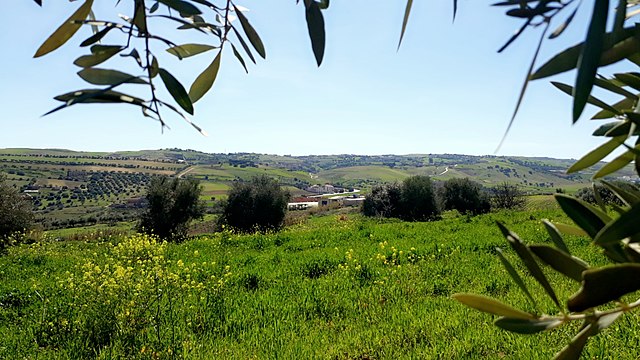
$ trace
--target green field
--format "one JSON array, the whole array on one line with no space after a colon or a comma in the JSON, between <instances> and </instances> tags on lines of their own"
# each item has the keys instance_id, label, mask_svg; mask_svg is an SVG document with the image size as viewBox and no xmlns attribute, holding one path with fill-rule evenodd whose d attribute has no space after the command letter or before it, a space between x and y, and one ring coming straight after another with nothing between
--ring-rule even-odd
<instances>
[{"instance_id":1,"label":"green field","mask_svg":"<svg viewBox=\"0 0 640 360\"><path fill-rule=\"evenodd\" d=\"M393 220L377 221L353 214L318 217L275 234L235 235L226 232L201 236L180 244L157 245L140 237L124 239L112 236L99 240L47 241L14 247L0 261L0 359L40 358L44 359L113 358L262 359L461 359L547 359L571 340L578 328L571 326L532 336L510 334L493 326L491 316L467 308L450 299L454 292L470 292L489 295L529 311L534 311L496 258L494 247L501 246L512 261L517 264L494 222L503 221L527 242L548 242L539 219L568 222L559 210L542 207L549 200L536 198L537 209L519 212L502 212L473 217L446 214L443 220L427 223L410 223ZM628 314L587 344L585 358L636 359L640 336L637 315ZM584 238L568 237L566 241L573 253L595 266L605 261ZM564 298L576 291L579 285L547 272L560 298ZM553 305L531 279L525 278L542 311L555 313Z\"/></svg>"}]
</instances>

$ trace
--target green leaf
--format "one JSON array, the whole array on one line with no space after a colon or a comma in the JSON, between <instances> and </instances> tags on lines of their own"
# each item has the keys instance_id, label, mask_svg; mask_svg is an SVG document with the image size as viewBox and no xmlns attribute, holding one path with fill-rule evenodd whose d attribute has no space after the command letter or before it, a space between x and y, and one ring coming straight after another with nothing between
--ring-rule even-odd
<instances>
[{"instance_id":1,"label":"green leaf","mask_svg":"<svg viewBox=\"0 0 640 360\"><path fill-rule=\"evenodd\" d=\"M499 301L492 298L481 295L462 293L452 294L452 298L461 303L467 306L483 312L511 318L522 319L535 319L535 316L531 314L514 308Z\"/></svg>"},{"instance_id":2,"label":"green leaf","mask_svg":"<svg viewBox=\"0 0 640 360\"><path fill-rule=\"evenodd\" d=\"M504 255L500 248L496 248L497 254L503 265L511 277L517 285L523 292L535 307L537 306L535 301L522 279L515 269Z\"/></svg>"},{"instance_id":3,"label":"green leaf","mask_svg":"<svg viewBox=\"0 0 640 360\"><path fill-rule=\"evenodd\" d=\"M258 34L241 11L240 12L234 4L234 9L243 29L249 40L253 46L260 56L264 59L266 58L266 54L264 46Z\"/></svg>"},{"instance_id":4,"label":"green leaf","mask_svg":"<svg viewBox=\"0 0 640 360\"><path fill-rule=\"evenodd\" d=\"M633 99L637 101L638 100L638 96L618 85L613 81L608 79L596 78L594 84L599 87L603 88L617 94L624 96L624 97Z\"/></svg>"},{"instance_id":5,"label":"green leaf","mask_svg":"<svg viewBox=\"0 0 640 360\"><path fill-rule=\"evenodd\" d=\"M82 47L88 46L93 44L99 41L111 30L116 28L112 26L108 26L103 29L99 31L83 41L80 45Z\"/></svg>"},{"instance_id":6,"label":"green leaf","mask_svg":"<svg viewBox=\"0 0 640 360\"><path fill-rule=\"evenodd\" d=\"M237 60L240 62L246 73L248 73L248 70L245 62L241 55L233 44L231 44L233 53Z\"/></svg>"},{"instance_id":7,"label":"green leaf","mask_svg":"<svg viewBox=\"0 0 640 360\"><path fill-rule=\"evenodd\" d=\"M517 319L505 317L500 317L493 323L497 326L505 330L522 334L532 334L552 329L563 324L562 320L557 318L539 319Z\"/></svg>"},{"instance_id":8,"label":"green leaf","mask_svg":"<svg viewBox=\"0 0 640 360\"><path fill-rule=\"evenodd\" d=\"M554 197L566 215L570 218L593 239L601 229L605 226L606 222L611 220L609 216L606 214L585 202L564 194L555 194Z\"/></svg>"},{"instance_id":9,"label":"green leaf","mask_svg":"<svg viewBox=\"0 0 640 360\"><path fill-rule=\"evenodd\" d=\"M191 43L172 47L166 50L166 51L175 56L181 59L196 55L216 48L218 47L204 44L197 44Z\"/></svg>"},{"instance_id":10,"label":"green leaf","mask_svg":"<svg viewBox=\"0 0 640 360\"><path fill-rule=\"evenodd\" d=\"M628 190L613 183L604 180L600 181L615 194L624 202L628 205L632 206L640 203L640 192L633 190Z\"/></svg>"},{"instance_id":11,"label":"green leaf","mask_svg":"<svg viewBox=\"0 0 640 360\"><path fill-rule=\"evenodd\" d=\"M106 89L92 89L80 90L56 96L55 99L65 103L44 114L43 117L76 104L83 103L122 103L134 105L141 107L143 111L152 109L145 105L143 100L130 95L111 90L111 88Z\"/></svg>"},{"instance_id":12,"label":"green leaf","mask_svg":"<svg viewBox=\"0 0 640 360\"><path fill-rule=\"evenodd\" d=\"M144 0L134 0L134 16L132 20L132 24L137 28L140 34L148 34L147 23L147 17L146 11L145 4ZM160 4L157 1L155 4L156 5Z\"/></svg>"},{"instance_id":13,"label":"green leaf","mask_svg":"<svg viewBox=\"0 0 640 360\"><path fill-rule=\"evenodd\" d=\"M549 39L553 39L561 35L572 21L576 14L579 7L577 6L571 14L567 17L565 21L558 26L552 33L549 37Z\"/></svg>"},{"instance_id":14,"label":"green leaf","mask_svg":"<svg viewBox=\"0 0 640 360\"><path fill-rule=\"evenodd\" d=\"M571 166L567 171L567 173L571 173L579 171L589 167L595 164L601 160L622 144L626 138L626 136L620 136L611 139L605 143L587 154Z\"/></svg>"},{"instance_id":15,"label":"green leaf","mask_svg":"<svg viewBox=\"0 0 640 360\"><path fill-rule=\"evenodd\" d=\"M397 49L399 50L400 47L403 39L406 28L410 14L413 2L413 0L407 0L407 3L405 9L403 21L401 31L400 37ZM454 13L455 15L455 10Z\"/></svg>"},{"instance_id":16,"label":"green leaf","mask_svg":"<svg viewBox=\"0 0 640 360\"><path fill-rule=\"evenodd\" d=\"M241 45L245 52L249 57L251 61L252 61L255 65L256 61L250 49L240 34L233 25L232 27L232 31L233 30Z\"/></svg>"},{"instance_id":17,"label":"green leaf","mask_svg":"<svg viewBox=\"0 0 640 360\"><path fill-rule=\"evenodd\" d=\"M221 57L221 51L216 56L213 61L196 79L192 85L189 91L189 96L192 102L195 103L201 98L209 91L213 84L217 76L220 67Z\"/></svg>"},{"instance_id":18,"label":"green leaf","mask_svg":"<svg viewBox=\"0 0 640 360\"><path fill-rule=\"evenodd\" d=\"M630 151L626 151L626 152L616 158L601 168L593 177L595 179L603 177L608 175L621 169L635 159L634 153Z\"/></svg>"},{"instance_id":19,"label":"green leaf","mask_svg":"<svg viewBox=\"0 0 640 360\"><path fill-rule=\"evenodd\" d=\"M55 100L69 103L70 102L97 103L106 103L123 102L141 105L145 102L142 99L116 91L99 89L85 89L67 93L54 97Z\"/></svg>"},{"instance_id":20,"label":"green leaf","mask_svg":"<svg viewBox=\"0 0 640 360\"><path fill-rule=\"evenodd\" d=\"M186 1L180 0L156 0L177 11L183 15L190 16L202 14L202 12L195 6Z\"/></svg>"},{"instance_id":21,"label":"green leaf","mask_svg":"<svg viewBox=\"0 0 640 360\"><path fill-rule=\"evenodd\" d=\"M599 193L596 183L592 183L592 186L594 197L596 201L596 203L602 212L607 212L605 203L603 201Z\"/></svg>"},{"instance_id":22,"label":"green leaf","mask_svg":"<svg viewBox=\"0 0 640 360\"><path fill-rule=\"evenodd\" d=\"M633 88L636 90L640 91L640 74L636 73L617 73L619 74L614 74L615 78L624 83L624 84Z\"/></svg>"},{"instance_id":23,"label":"green leaf","mask_svg":"<svg viewBox=\"0 0 640 360\"><path fill-rule=\"evenodd\" d=\"M595 239L595 244L603 244L614 243L627 237L630 237L640 233L640 214L640 204L635 204L625 213L605 226L597 235Z\"/></svg>"},{"instance_id":24,"label":"green leaf","mask_svg":"<svg viewBox=\"0 0 640 360\"><path fill-rule=\"evenodd\" d=\"M193 115L194 111L193 105L184 87L176 78L163 68L159 68L159 74L165 86L178 105L191 115Z\"/></svg>"},{"instance_id":25,"label":"green leaf","mask_svg":"<svg viewBox=\"0 0 640 360\"><path fill-rule=\"evenodd\" d=\"M598 119L604 119L611 118L623 112L623 110L629 110L633 108L635 104L636 100L632 98L626 98L610 106L617 110L614 112L607 110L603 110L595 114L591 119L597 120Z\"/></svg>"},{"instance_id":26,"label":"green leaf","mask_svg":"<svg viewBox=\"0 0 640 360\"><path fill-rule=\"evenodd\" d=\"M636 40L632 40L637 31L633 25L624 29L621 35L620 42L614 42L614 36L610 32L604 35L605 50L600 59L600 66L609 65L624 59L635 52ZM556 75L573 69L577 67L579 57L583 51L584 45L584 41L567 49L557 54L535 71L530 80L536 80Z\"/></svg>"},{"instance_id":27,"label":"green leaf","mask_svg":"<svg viewBox=\"0 0 640 360\"><path fill-rule=\"evenodd\" d=\"M587 101L589 103L596 106L608 111L613 112L616 114L621 114L615 108L607 104L601 100L593 96L589 95ZM569 85L563 83L557 82L552 81L551 83L557 88L567 94L572 95L575 89Z\"/></svg>"},{"instance_id":28,"label":"green leaf","mask_svg":"<svg viewBox=\"0 0 640 360\"><path fill-rule=\"evenodd\" d=\"M570 255L570 252L564 241L557 228L554 224L546 219L542 221L545 228L549 234L551 239L555 246L566 254Z\"/></svg>"},{"instance_id":29,"label":"green leaf","mask_svg":"<svg viewBox=\"0 0 640 360\"><path fill-rule=\"evenodd\" d=\"M151 78L155 78L158 74L159 70L159 65L157 60L155 56L153 56L152 59L151 67L149 73L150 71L150 76Z\"/></svg>"},{"instance_id":30,"label":"green leaf","mask_svg":"<svg viewBox=\"0 0 640 360\"><path fill-rule=\"evenodd\" d=\"M588 269L588 266L583 261L557 249L547 245L530 245L529 248L538 258L558 272L578 282L582 282L582 272Z\"/></svg>"},{"instance_id":31,"label":"green leaf","mask_svg":"<svg viewBox=\"0 0 640 360\"><path fill-rule=\"evenodd\" d=\"M631 129L631 122L629 121L624 121L616 126L615 126L605 133L605 136L610 137L624 136L628 136Z\"/></svg>"},{"instance_id":32,"label":"green leaf","mask_svg":"<svg viewBox=\"0 0 640 360\"><path fill-rule=\"evenodd\" d=\"M124 83L143 84L149 84L146 81L138 77L122 72L116 70L92 68L85 68L77 73L81 78L89 83L96 85L112 85Z\"/></svg>"},{"instance_id":33,"label":"green leaf","mask_svg":"<svg viewBox=\"0 0 640 360\"><path fill-rule=\"evenodd\" d=\"M588 234L583 230L575 226L559 223L553 223L553 224L558 230L559 231L567 235L580 236L588 236Z\"/></svg>"},{"instance_id":34,"label":"green leaf","mask_svg":"<svg viewBox=\"0 0 640 360\"><path fill-rule=\"evenodd\" d=\"M534 278L543 288L549 297L550 297L559 309L561 307L554 291L544 274L537 263L528 247L524 245L517 235L509 230L501 223L497 222L498 226L506 239L527 268L529 272Z\"/></svg>"},{"instance_id":35,"label":"green leaf","mask_svg":"<svg viewBox=\"0 0 640 360\"><path fill-rule=\"evenodd\" d=\"M614 121L616 122L612 122L605 124L604 124L597 128L592 134L594 136L606 136L609 131L616 127L625 123L624 121Z\"/></svg>"},{"instance_id":36,"label":"green leaf","mask_svg":"<svg viewBox=\"0 0 640 360\"><path fill-rule=\"evenodd\" d=\"M94 0L86 0L63 24L54 31L37 50L34 56L36 58L44 55L57 49L69 40L79 29L82 25L78 21L85 20L89 15Z\"/></svg>"},{"instance_id":37,"label":"green leaf","mask_svg":"<svg viewBox=\"0 0 640 360\"><path fill-rule=\"evenodd\" d=\"M593 331L591 323L585 327L574 337L570 343L566 346L558 353L554 356L553 360L579 360L580 356L585 345L588 339L591 335Z\"/></svg>"},{"instance_id":38,"label":"green leaf","mask_svg":"<svg viewBox=\"0 0 640 360\"><path fill-rule=\"evenodd\" d=\"M620 38L622 31L623 33L625 19L626 15L627 5L627 0L618 0L618 4L617 4L614 22L613 28L614 38Z\"/></svg>"},{"instance_id":39,"label":"green leaf","mask_svg":"<svg viewBox=\"0 0 640 360\"><path fill-rule=\"evenodd\" d=\"M305 13L308 31L312 46L312 49L318 66L320 66L323 59L325 48L325 26L323 16L317 2L313 0L311 0L306 7Z\"/></svg>"},{"instance_id":40,"label":"green leaf","mask_svg":"<svg viewBox=\"0 0 640 360\"><path fill-rule=\"evenodd\" d=\"M583 273L583 282L582 286L578 292L570 297L568 301L568 309L573 312L580 312L617 300L622 296L640 289L640 264L619 264L588 270Z\"/></svg>"},{"instance_id":41,"label":"green leaf","mask_svg":"<svg viewBox=\"0 0 640 360\"><path fill-rule=\"evenodd\" d=\"M86 68L98 65L104 62L109 59L123 50L123 47L119 46L110 46L112 47L105 48L105 50L93 53L90 55L84 55L76 59L74 62L75 65Z\"/></svg>"}]
</instances>

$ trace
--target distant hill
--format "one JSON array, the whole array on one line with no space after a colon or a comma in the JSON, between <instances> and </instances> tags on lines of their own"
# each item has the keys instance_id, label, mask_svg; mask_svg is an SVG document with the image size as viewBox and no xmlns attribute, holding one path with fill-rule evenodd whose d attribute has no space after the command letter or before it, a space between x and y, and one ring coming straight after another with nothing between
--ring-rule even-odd
<instances>
[{"instance_id":1,"label":"distant hill","mask_svg":"<svg viewBox=\"0 0 640 360\"><path fill-rule=\"evenodd\" d=\"M501 156L476 156L452 154L371 155L354 155L350 154L297 156L246 153L212 154L192 150L172 149L109 152L83 152L61 149L36 149L15 148L0 150L0 169L16 187L27 192L33 198L41 221L47 226L68 226L72 222L107 222L134 218L150 177L161 175L185 176L200 179L204 187L203 199L209 201L224 198L232 182L246 180L258 174L266 174L276 178L295 195L305 195L304 189L314 184L330 183L338 187L367 189L376 184L398 181L413 175L427 175L437 180L459 177L468 177L489 187L505 181L519 185L529 193L552 193L558 188L572 191L588 185L594 172L606 163L599 163L593 168L574 174L565 174L567 170L576 160L535 157ZM633 167L629 166L616 173L617 177L627 180L637 180Z\"/></svg>"}]
</instances>

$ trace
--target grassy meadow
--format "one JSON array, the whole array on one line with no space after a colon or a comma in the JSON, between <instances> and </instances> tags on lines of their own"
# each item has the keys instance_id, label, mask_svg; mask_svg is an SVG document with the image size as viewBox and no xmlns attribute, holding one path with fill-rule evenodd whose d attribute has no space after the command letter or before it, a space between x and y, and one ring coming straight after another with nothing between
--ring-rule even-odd
<instances>
[{"instance_id":1,"label":"grassy meadow","mask_svg":"<svg viewBox=\"0 0 640 360\"><path fill-rule=\"evenodd\" d=\"M527 336L505 332L492 325L492 316L468 309L450 298L454 292L471 292L493 296L529 311L534 311L495 256L495 246L501 246L514 264L519 264L494 223L501 220L528 242L548 242L540 219L568 222L561 212L541 198L540 205L518 212L502 212L470 217L449 213L440 221L421 223L367 219L355 213L314 217L274 234L239 235L226 232L203 235L180 244L163 244L145 236L108 233L97 227L92 235L76 240L45 240L12 248L0 258L0 359L73 359L84 358L111 359L273 359L441 359L470 358L547 359L569 342L578 329L570 325L542 334ZM640 339L637 315L628 314L587 344L584 359L636 359ZM584 238L568 237L566 241L574 253L593 265L606 262ZM565 298L577 290L578 285L547 271L560 298ZM554 307L529 278L525 279L538 300L539 311L555 313Z\"/></svg>"}]
</instances>

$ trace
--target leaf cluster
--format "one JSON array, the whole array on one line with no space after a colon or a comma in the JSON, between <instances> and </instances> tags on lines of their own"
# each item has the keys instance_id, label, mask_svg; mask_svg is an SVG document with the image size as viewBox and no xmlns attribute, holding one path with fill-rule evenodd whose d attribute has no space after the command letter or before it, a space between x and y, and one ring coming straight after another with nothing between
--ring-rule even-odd
<instances>
[{"instance_id":1,"label":"leaf cluster","mask_svg":"<svg viewBox=\"0 0 640 360\"><path fill-rule=\"evenodd\" d=\"M94 0L84 0L74 13L61 24L44 42L37 50L34 57L41 57L59 48L75 35L83 25L92 27L92 34L81 41L80 48L89 49L89 53L79 57L72 63L81 68L77 75L88 83L99 87L76 90L54 97L63 104L46 113L46 115L77 104L105 103L130 105L138 108L144 116L159 121L162 127L167 127L160 109L167 108L181 117L202 134L207 135L203 129L189 120L183 112L194 116L194 104L211 90L219 72L225 47L230 50L244 70L248 73L247 58L255 64L257 55L266 60L266 51L263 41L245 14L247 9L230 0L132 0L132 14L119 16L121 21L109 21L97 19L93 11ZM161 55L153 50L158 46L164 47L166 52L182 60L205 53L214 52L211 62L195 79L188 88L165 67ZM323 11L329 7L329 0L304 0L305 14L314 55L319 66L324 58L325 38ZM168 37L158 34L161 23L171 23L176 25L176 30L202 34L211 41L203 43L191 43L177 44ZM103 66L117 56L130 59L135 73ZM161 98L157 91L158 76L175 104ZM137 95L119 90L133 84L144 85L145 91L139 86L130 88ZM34 0L41 7L42 0Z\"/></svg>"}]
</instances>

